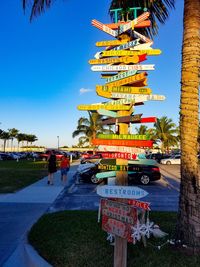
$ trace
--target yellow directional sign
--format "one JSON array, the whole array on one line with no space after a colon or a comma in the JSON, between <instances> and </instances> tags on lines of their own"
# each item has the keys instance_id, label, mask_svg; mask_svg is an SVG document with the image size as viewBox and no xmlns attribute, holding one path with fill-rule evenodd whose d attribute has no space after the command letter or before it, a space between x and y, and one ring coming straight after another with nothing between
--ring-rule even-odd
<instances>
[{"instance_id":1,"label":"yellow directional sign","mask_svg":"<svg viewBox=\"0 0 200 267\"><path fill-rule=\"evenodd\" d=\"M112 46L119 45L127 43L127 41L125 40L121 41L119 40L110 40L108 41L104 41L96 42L96 46Z\"/></svg>"},{"instance_id":2,"label":"yellow directional sign","mask_svg":"<svg viewBox=\"0 0 200 267\"><path fill-rule=\"evenodd\" d=\"M97 110L101 109L112 110L130 110L130 109L132 105L128 105L118 104L114 105L110 104L93 104L89 105L79 105L77 108L80 110Z\"/></svg>"},{"instance_id":3,"label":"yellow directional sign","mask_svg":"<svg viewBox=\"0 0 200 267\"><path fill-rule=\"evenodd\" d=\"M120 93L137 94L151 94L152 90L149 88L142 88L127 86L115 86L109 87L111 86L106 86L96 85L96 90L97 92L114 93Z\"/></svg>"},{"instance_id":4,"label":"yellow directional sign","mask_svg":"<svg viewBox=\"0 0 200 267\"><path fill-rule=\"evenodd\" d=\"M128 56L117 58L113 58L97 59L92 59L88 61L90 65L91 64L102 64L119 63L127 63L125 64L131 63L135 63L133 64L141 62L140 56L136 55L134 56ZM146 56L145 58L144 56L142 61L146 60ZM118 51L112 51L115 52L120 52ZM110 52L109 50L108 52Z\"/></svg>"},{"instance_id":5,"label":"yellow directional sign","mask_svg":"<svg viewBox=\"0 0 200 267\"><path fill-rule=\"evenodd\" d=\"M127 84L131 84L141 82L145 81L144 82L144 86L146 85L146 81L145 76L147 76L147 73L146 72L142 72L144 73L137 74L133 76L129 77L116 81L108 83L106 84L109 86L118 86Z\"/></svg>"},{"instance_id":6,"label":"yellow directional sign","mask_svg":"<svg viewBox=\"0 0 200 267\"><path fill-rule=\"evenodd\" d=\"M146 50L116 50L102 51L100 55L100 57L118 56L132 56L145 54L150 55L157 55L161 54L161 50L159 49L148 49Z\"/></svg>"}]
</instances>

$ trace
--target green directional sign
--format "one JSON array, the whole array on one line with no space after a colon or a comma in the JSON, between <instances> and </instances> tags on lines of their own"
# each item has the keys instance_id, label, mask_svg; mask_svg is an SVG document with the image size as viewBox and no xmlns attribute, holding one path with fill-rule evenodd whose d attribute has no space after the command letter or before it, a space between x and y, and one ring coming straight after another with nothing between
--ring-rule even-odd
<instances>
[{"instance_id":1,"label":"green directional sign","mask_svg":"<svg viewBox=\"0 0 200 267\"><path fill-rule=\"evenodd\" d=\"M107 172L101 172L96 174L96 178L99 179L113 177L117 176L116 175L116 171L109 171Z\"/></svg>"},{"instance_id":2,"label":"green directional sign","mask_svg":"<svg viewBox=\"0 0 200 267\"><path fill-rule=\"evenodd\" d=\"M115 112L103 109L98 109L97 112L101 115L108 116L109 117L116 118L117 116L117 112Z\"/></svg>"}]
</instances>

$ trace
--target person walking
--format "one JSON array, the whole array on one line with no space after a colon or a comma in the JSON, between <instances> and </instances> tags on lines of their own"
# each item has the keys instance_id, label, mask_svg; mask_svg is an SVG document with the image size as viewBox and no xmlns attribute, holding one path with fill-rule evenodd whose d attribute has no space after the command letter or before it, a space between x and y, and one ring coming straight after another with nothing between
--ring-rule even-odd
<instances>
[{"instance_id":1,"label":"person walking","mask_svg":"<svg viewBox=\"0 0 200 267\"><path fill-rule=\"evenodd\" d=\"M60 164L61 176L61 180L63 183L64 184L66 183L67 179L67 174L70 168L70 163L69 158L65 155L64 155L61 160Z\"/></svg>"},{"instance_id":2,"label":"person walking","mask_svg":"<svg viewBox=\"0 0 200 267\"><path fill-rule=\"evenodd\" d=\"M56 156L53 150L52 151L51 150L47 159L48 163L48 179L47 184L53 185L54 184L53 182L54 174L57 170L56 161Z\"/></svg>"}]
</instances>

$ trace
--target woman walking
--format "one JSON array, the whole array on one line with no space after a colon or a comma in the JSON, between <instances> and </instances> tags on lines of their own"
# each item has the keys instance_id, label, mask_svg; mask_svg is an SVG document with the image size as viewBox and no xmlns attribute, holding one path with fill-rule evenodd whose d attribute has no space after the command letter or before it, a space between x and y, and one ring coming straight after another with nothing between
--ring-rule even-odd
<instances>
[{"instance_id":1,"label":"woman walking","mask_svg":"<svg viewBox=\"0 0 200 267\"><path fill-rule=\"evenodd\" d=\"M57 170L56 161L56 154L55 156L53 149L52 152L51 150L47 160L48 162L48 180L47 184L53 185L53 180L54 174Z\"/></svg>"}]
</instances>

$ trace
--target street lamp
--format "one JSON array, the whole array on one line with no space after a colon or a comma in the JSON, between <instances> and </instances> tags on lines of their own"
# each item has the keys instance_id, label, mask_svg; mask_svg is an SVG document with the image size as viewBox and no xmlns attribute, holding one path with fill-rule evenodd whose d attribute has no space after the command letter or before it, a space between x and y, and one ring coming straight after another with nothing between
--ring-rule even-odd
<instances>
[{"instance_id":1,"label":"street lamp","mask_svg":"<svg viewBox=\"0 0 200 267\"><path fill-rule=\"evenodd\" d=\"M59 149L59 136L57 136L58 142L58 151Z\"/></svg>"}]
</instances>

